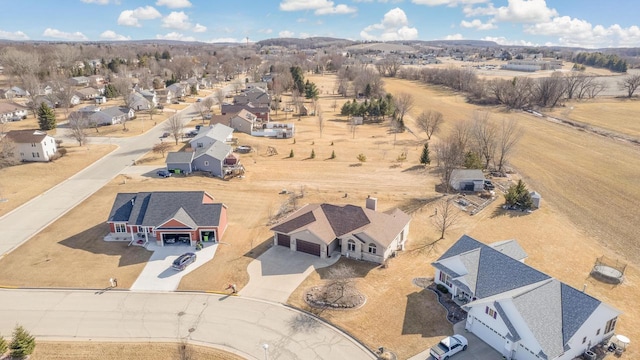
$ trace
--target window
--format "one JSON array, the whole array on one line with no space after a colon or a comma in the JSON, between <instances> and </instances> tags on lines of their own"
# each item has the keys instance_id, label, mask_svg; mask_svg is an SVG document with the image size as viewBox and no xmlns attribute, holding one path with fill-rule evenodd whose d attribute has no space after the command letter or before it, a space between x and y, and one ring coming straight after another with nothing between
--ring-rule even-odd
<instances>
[{"instance_id":1,"label":"window","mask_svg":"<svg viewBox=\"0 0 640 360\"><path fill-rule=\"evenodd\" d=\"M615 326L617 321L617 317L608 321L606 324L604 333L607 334L615 330Z\"/></svg>"},{"instance_id":2,"label":"window","mask_svg":"<svg viewBox=\"0 0 640 360\"><path fill-rule=\"evenodd\" d=\"M347 246L347 250L350 251L355 251L355 243L352 239L348 240Z\"/></svg>"},{"instance_id":3,"label":"window","mask_svg":"<svg viewBox=\"0 0 640 360\"><path fill-rule=\"evenodd\" d=\"M31 143L31 147L36 147L36 144L35 143Z\"/></svg>"},{"instance_id":4,"label":"window","mask_svg":"<svg viewBox=\"0 0 640 360\"><path fill-rule=\"evenodd\" d=\"M439 277L440 281L445 284L450 288L452 287L451 280L450 276L447 274L441 271Z\"/></svg>"},{"instance_id":5,"label":"window","mask_svg":"<svg viewBox=\"0 0 640 360\"><path fill-rule=\"evenodd\" d=\"M377 253L377 249L375 244L371 243L369 245L368 252L371 254L375 254Z\"/></svg>"},{"instance_id":6,"label":"window","mask_svg":"<svg viewBox=\"0 0 640 360\"><path fill-rule=\"evenodd\" d=\"M497 313L496 311L492 309L487 306L485 310L485 313L489 315L489 316L494 318L495 320L497 317Z\"/></svg>"},{"instance_id":7,"label":"window","mask_svg":"<svg viewBox=\"0 0 640 360\"><path fill-rule=\"evenodd\" d=\"M209 161L204 161L204 166L209 166Z\"/></svg>"},{"instance_id":8,"label":"window","mask_svg":"<svg viewBox=\"0 0 640 360\"><path fill-rule=\"evenodd\" d=\"M596 333L596 336L600 334L601 330L602 329L598 329Z\"/></svg>"},{"instance_id":9,"label":"window","mask_svg":"<svg viewBox=\"0 0 640 360\"><path fill-rule=\"evenodd\" d=\"M115 232L118 233L126 233L126 224L118 223L116 223L115 226Z\"/></svg>"}]
</instances>

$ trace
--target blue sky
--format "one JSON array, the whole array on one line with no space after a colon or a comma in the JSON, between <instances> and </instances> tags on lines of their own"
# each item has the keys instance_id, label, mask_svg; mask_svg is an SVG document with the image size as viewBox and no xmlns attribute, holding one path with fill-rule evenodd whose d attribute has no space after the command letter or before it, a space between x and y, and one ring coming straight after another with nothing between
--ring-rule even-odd
<instances>
[{"instance_id":1,"label":"blue sky","mask_svg":"<svg viewBox=\"0 0 640 360\"><path fill-rule=\"evenodd\" d=\"M0 16L0 38L17 40L119 40L164 39L211 42L229 41L234 42L280 37L328 36L356 40L401 40L474 39L493 40L501 44L538 45L561 45L590 47L640 47L640 29L639 24L640 1L621 0L443 0L156 0L23 0L19 1L3 1L3 10Z\"/></svg>"}]
</instances>

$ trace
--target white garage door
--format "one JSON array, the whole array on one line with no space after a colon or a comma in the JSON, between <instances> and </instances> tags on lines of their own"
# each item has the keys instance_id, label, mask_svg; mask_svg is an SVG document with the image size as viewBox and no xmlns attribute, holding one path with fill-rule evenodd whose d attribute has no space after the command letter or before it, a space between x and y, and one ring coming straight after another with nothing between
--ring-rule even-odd
<instances>
[{"instance_id":1,"label":"white garage door","mask_svg":"<svg viewBox=\"0 0 640 360\"><path fill-rule=\"evenodd\" d=\"M506 338L505 338L492 329L489 325L482 322L478 319L474 317L470 329L470 331L480 338L482 340L503 355L505 352L505 348Z\"/></svg>"}]
</instances>

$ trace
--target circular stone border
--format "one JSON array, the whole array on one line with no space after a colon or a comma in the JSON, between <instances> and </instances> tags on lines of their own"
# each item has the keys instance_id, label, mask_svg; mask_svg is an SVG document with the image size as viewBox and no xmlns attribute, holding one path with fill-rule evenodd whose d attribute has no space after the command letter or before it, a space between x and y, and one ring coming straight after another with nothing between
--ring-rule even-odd
<instances>
[{"instance_id":1,"label":"circular stone border","mask_svg":"<svg viewBox=\"0 0 640 360\"><path fill-rule=\"evenodd\" d=\"M314 286L305 291L303 298L305 302L310 306L316 308L320 308L324 309L328 308L334 310L356 310L362 307L367 301L367 297L356 289L352 289L358 294L355 294L360 300L358 304L350 307L346 306L337 306L336 304L328 303L321 303L311 300L312 295L310 293L315 290L319 290L323 288L323 286Z\"/></svg>"}]
</instances>

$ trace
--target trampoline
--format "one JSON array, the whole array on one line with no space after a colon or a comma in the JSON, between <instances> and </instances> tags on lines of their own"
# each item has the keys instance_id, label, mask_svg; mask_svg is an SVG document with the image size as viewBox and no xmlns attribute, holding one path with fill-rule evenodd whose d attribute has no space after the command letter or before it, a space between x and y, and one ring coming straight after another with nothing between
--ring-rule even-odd
<instances>
[{"instance_id":1,"label":"trampoline","mask_svg":"<svg viewBox=\"0 0 640 360\"><path fill-rule=\"evenodd\" d=\"M592 277L600 281L612 284L619 284L623 282L624 276L624 272L626 268L626 264L620 263L619 261L606 258L607 257L603 256L597 259L592 269L591 274Z\"/></svg>"}]
</instances>

